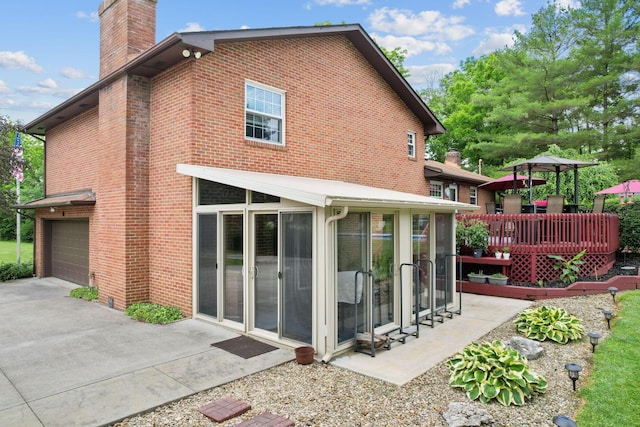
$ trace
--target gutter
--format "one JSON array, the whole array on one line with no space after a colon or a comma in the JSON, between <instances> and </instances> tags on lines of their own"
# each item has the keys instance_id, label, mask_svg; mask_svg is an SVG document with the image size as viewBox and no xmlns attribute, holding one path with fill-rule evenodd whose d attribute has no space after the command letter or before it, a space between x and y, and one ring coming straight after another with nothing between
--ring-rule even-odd
<instances>
[{"instance_id":1,"label":"gutter","mask_svg":"<svg viewBox=\"0 0 640 427\"><path fill-rule=\"evenodd\" d=\"M329 229L329 225L334 222L342 219L346 217L349 211L349 206L344 206L339 214L328 217L325 221L325 271L326 269L326 260L328 260L330 255L329 245L328 243L330 240ZM329 308L327 302L327 298L325 298L325 337L324 335L325 343L325 352L328 347L327 344L327 333L328 327L326 319L327 313L329 312ZM333 352L332 350L325 353L321 360L323 364L328 364L333 357ZM325 289L326 292L326 286Z\"/></svg>"}]
</instances>

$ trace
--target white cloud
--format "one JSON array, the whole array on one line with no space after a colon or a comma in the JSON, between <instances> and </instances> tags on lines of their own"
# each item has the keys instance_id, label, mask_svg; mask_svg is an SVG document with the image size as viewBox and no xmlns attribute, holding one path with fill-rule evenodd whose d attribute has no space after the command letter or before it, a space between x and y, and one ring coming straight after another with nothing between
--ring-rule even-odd
<instances>
[{"instance_id":1,"label":"white cloud","mask_svg":"<svg viewBox=\"0 0 640 427\"><path fill-rule=\"evenodd\" d=\"M34 58L27 56L24 51L0 51L0 68L15 69L23 69L34 72L39 73L43 71L42 67L37 64Z\"/></svg>"},{"instance_id":2,"label":"white cloud","mask_svg":"<svg viewBox=\"0 0 640 427\"><path fill-rule=\"evenodd\" d=\"M475 56L479 56L490 53L494 51L502 49L506 47L512 47L515 41L514 36L514 31L517 30L523 33L525 31L523 27L514 27L510 30L502 32L494 32L489 29L485 31L488 36L484 39L473 49L472 54Z\"/></svg>"},{"instance_id":3,"label":"white cloud","mask_svg":"<svg viewBox=\"0 0 640 427\"><path fill-rule=\"evenodd\" d=\"M40 87L45 89L56 90L58 86L56 82L52 79L48 78L38 83L38 87Z\"/></svg>"},{"instance_id":4,"label":"white cloud","mask_svg":"<svg viewBox=\"0 0 640 427\"><path fill-rule=\"evenodd\" d=\"M1 80L0 81L0 94L6 94L10 92L9 88L7 87L5 82Z\"/></svg>"},{"instance_id":5,"label":"white cloud","mask_svg":"<svg viewBox=\"0 0 640 427\"><path fill-rule=\"evenodd\" d=\"M77 79L90 78L92 77L86 74L81 70L75 68L69 67L65 67L61 70L60 74L64 77L68 79Z\"/></svg>"},{"instance_id":6,"label":"white cloud","mask_svg":"<svg viewBox=\"0 0 640 427\"><path fill-rule=\"evenodd\" d=\"M77 93L80 90L76 89L60 88L55 80L48 78L36 84L36 86L21 86L16 89L18 92L24 95L48 95L60 98L69 98Z\"/></svg>"},{"instance_id":7,"label":"white cloud","mask_svg":"<svg viewBox=\"0 0 640 427\"><path fill-rule=\"evenodd\" d=\"M462 8L470 3L470 0L455 0L452 6L454 8L452 9L457 9Z\"/></svg>"},{"instance_id":8,"label":"white cloud","mask_svg":"<svg viewBox=\"0 0 640 427\"><path fill-rule=\"evenodd\" d=\"M410 74L408 81L413 87L423 87L427 86L432 87L438 84L445 75L455 70L457 68L454 64L441 63L439 64L413 66L406 66Z\"/></svg>"},{"instance_id":9,"label":"white cloud","mask_svg":"<svg viewBox=\"0 0 640 427\"><path fill-rule=\"evenodd\" d=\"M556 4L560 7L562 8L573 9L577 9L582 7L581 2L578 0L556 0Z\"/></svg>"},{"instance_id":10,"label":"white cloud","mask_svg":"<svg viewBox=\"0 0 640 427\"><path fill-rule=\"evenodd\" d=\"M178 30L178 32L194 32L205 31L205 30L199 23L193 22L188 22L185 28Z\"/></svg>"},{"instance_id":11,"label":"white cloud","mask_svg":"<svg viewBox=\"0 0 640 427\"><path fill-rule=\"evenodd\" d=\"M522 2L519 0L501 0L496 4L494 9L497 15L502 16L520 16L526 14L522 9Z\"/></svg>"},{"instance_id":12,"label":"white cloud","mask_svg":"<svg viewBox=\"0 0 640 427\"><path fill-rule=\"evenodd\" d=\"M407 50L407 58L409 57L418 55L424 52L433 52L439 55L447 53L451 51L451 47L445 43L425 40L407 36L402 37L392 36L394 35L379 36L372 33L372 36L378 44L389 50L393 50L397 47Z\"/></svg>"},{"instance_id":13,"label":"white cloud","mask_svg":"<svg viewBox=\"0 0 640 427\"><path fill-rule=\"evenodd\" d=\"M78 11L80 12L76 12L76 17L80 18L81 19L86 20L90 22L97 22L99 21L99 17L98 13L94 11L94 12L87 13L82 11Z\"/></svg>"},{"instance_id":14,"label":"white cloud","mask_svg":"<svg viewBox=\"0 0 640 427\"><path fill-rule=\"evenodd\" d=\"M341 7L341 6L352 5L366 5L371 4L371 0L315 0L316 3L323 6L326 5L333 5Z\"/></svg>"},{"instance_id":15,"label":"white cloud","mask_svg":"<svg viewBox=\"0 0 640 427\"><path fill-rule=\"evenodd\" d=\"M461 16L456 16L446 17L438 11L423 11L416 14L411 11L385 8L381 8L376 10L370 14L369 19L374 30L414 36L428 36L431 38L439 40L461 40L475 33L470 26L462 25L465 18Z\"/></svg>"}]
</instances>

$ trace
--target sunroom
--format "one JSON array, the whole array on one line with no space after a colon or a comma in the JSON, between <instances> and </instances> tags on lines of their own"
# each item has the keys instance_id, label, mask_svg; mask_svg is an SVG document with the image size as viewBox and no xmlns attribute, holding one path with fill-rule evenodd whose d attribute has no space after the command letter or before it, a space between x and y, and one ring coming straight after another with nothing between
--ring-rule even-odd
<instances>
[{"instance_id":1,"label":"sunroom","mask_svg":"<svg viewBox=\"0 0 640 427\"><path fill-rule=\"evenodd\" d=\"M352 349L356 333L373 331L377 334L384 334L446 310L455 310L458 301L455 297L455 213L462 211L474 211L478 206L344 182L183 164L178 164L176 172L193 177L193 316L218 323L239 332L293 347L304 345L313 346L319 356L328 361L334 354Z\"/></svg>"}]
</instances>

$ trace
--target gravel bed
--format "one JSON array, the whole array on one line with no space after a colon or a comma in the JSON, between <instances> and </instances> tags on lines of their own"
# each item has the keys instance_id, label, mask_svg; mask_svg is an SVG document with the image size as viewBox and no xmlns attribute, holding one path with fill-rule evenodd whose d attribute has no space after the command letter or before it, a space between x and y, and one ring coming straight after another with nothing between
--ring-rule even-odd
<instances>
[{"instance_id":1,"label":"gravel bed","mask_svg":"<svg viewBox=\"0 0 640 427\"><path fill-rule=\"evenodd\" d=\"M364 376L332 365L326 365L316 362L310 365L300 365L290 362L200 393L117 423L117 427L142 426L232 426L264 412L270 412L292 420L299 426L448 426L442 415L450 402L471 403L462 390L448 386L448 369L443 361L402 387ZM535 397L523 406L505 407L494 401L486 406L474 401L473 404L486 409L494 418L494 426L553 426L552 418L557 415L565 415L573 418L581 403L574 393L564 365L573 362L584 367L576 388L581 389L587 384L592 365L591 344L586 336L580 341L564 345L542 342L545 352L541 358L529 362L532 370L544 376L549 383L546 394ZM610 335L601 310L616 309L610 294L596 295L537 301L532 306L548 305L562 308L581 319L585 332L596 331L603 335L601 342ZM226 396L234 397L250 404L253 409L240 416L220 424L213 422L195 410L201 406ZM507 341L516 334L514 325L509 320L484 336L479 342L498 340Z\"/></svg>"}]
</instances>

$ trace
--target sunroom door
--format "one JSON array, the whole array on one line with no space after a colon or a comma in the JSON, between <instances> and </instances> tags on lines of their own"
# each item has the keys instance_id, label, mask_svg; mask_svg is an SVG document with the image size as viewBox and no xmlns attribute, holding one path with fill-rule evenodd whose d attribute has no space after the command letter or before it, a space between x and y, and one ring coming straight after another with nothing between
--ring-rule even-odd
<instances>
[{"instance_id":1,"label":"sunroom door","mask_svg":"<svg viewBox=\"0 0 640 427\"><path fill-rule=\"evenodd\" d=\"M278 213L254 213L253 218L253 306L254 328L260 330L275 334L279 337L310 344L312 339L313 296L312 292L313 230L313 215L309 212L282 212Z\"/></svg>"},{"instance_id":2,"label":"sunroom door","mask_svg":"<svg viewBox=\"0 0 640 427\"><path fill-rule=\"evenodd\" d=\"M254 214L253 246L254 250L253 283L254 305L254 324L255 328L274 333L278 332L279 267L278 248L278 213L267 213L265 214Z\"/></svg>"},{"instance_id":3,"label":"sunroom door","mask_svg":"<svg viewBox=\"0 0 640 427\"><path fill-rule=\"evenodd\" d=\"M222 269L223 281L222 285L223 315L223 320L244 324L244 318L244 251L243 214L223 214L223 262Z\"/></svg>"}]
</instances>

